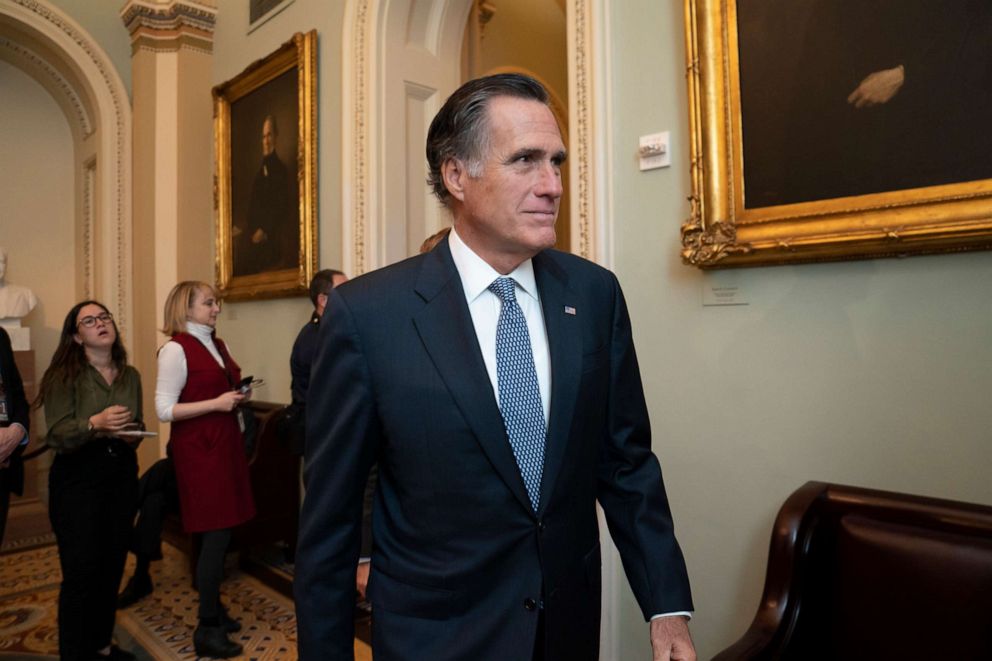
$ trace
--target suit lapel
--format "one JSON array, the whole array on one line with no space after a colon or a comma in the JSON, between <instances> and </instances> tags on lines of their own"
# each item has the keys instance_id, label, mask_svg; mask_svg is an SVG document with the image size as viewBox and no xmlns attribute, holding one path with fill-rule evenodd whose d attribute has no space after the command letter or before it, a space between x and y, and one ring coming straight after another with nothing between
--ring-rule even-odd
<instances>
[{"instance_id":1,"label":"suit lapel","mask_svg":"<svg viewBox=\"0 0 992 661\"><path fill-rule=\"evenodd\" d=\"M574 413L581 374L582 350L578 315L589 312L578 309L577 296L568 288L567 275L546 253L541 253L533 258L535 275L541 299L550 353L552 380L549 421L546 441L545 458L541 489L540 514L545 510L563 462Z\"/></svg>"},{"instance_id":2,"label":"suit lapel","mask_svg":"<svg viewBox=\"0 0 992 661\"><path fill-rule=\"evenodd\" d=\"M525 487L506 435L504 425L485 365L465 298L464 291L445 240L426 257L415 290L425 302L425 308L414 317L414 323L422 341L456 404L497 473L525 508L532 511Z\"/></svg>"}]
</instances>

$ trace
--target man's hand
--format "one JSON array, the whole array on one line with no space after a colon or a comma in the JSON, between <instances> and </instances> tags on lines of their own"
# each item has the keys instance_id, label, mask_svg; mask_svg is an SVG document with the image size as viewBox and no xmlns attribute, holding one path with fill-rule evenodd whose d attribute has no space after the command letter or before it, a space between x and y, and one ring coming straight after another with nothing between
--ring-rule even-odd
<instances>
[{"instance_id":1,"label":"man's hand","mask_svg":"<svg viewBox=\"0 0 992 661\"><path fill-rule=\"evenodd\" d=\"M893 68L879 71L869 74L847 98L847 102L853 105L858 109L883 104L891 100L901 88L905 80L904 66L900 65Z\"/></svg>"},{"instance_id":2,"label":"man's hand","mask_svg":"<svg viewBox=\"0 0 992 661\"><path fill-rule=\"evenodd\" d=\"M250 239L252 243L257 245L263 243L267 240L268 236L260 227L252 234L251 239Z\"/></svg>"},{"instance_id":3,"label":"man's hand","mask_svg":"<svg viewBox=\"0 0 992 661\"><path fill-rule=\"evenodd\" d=\"M23 439L25 432L24 428L19 424L15 424L5 428L0 428L0 465L4 465Z\"/></svg>"},{"instance_id":4,"label":"man's hand","mask_svg":"<svg viewBox=\"0 0 992 661\"><path fill-rule=\"evenodd\" d=\"M696 653L689 632L686 618L682 616L668 616L655 619L650 622L650 634L653 652L653 661L696 661Z\"/></svg>"},{"instance_id":5,"label":"man's hand","mask_svg":"<svg viewBox=\"0 0 992 661\"><path fill-rule=\"evenodd\" d=\"M356 572L356 588L362 599L366 599L366 590L370 572L370 562L362 562L358 564Z\"/></svg>"}]
</instances>

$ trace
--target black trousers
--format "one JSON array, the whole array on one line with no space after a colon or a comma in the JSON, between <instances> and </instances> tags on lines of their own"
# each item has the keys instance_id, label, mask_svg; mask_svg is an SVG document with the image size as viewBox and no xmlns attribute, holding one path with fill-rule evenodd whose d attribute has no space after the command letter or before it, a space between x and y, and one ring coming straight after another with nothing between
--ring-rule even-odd
<instances>
[{"instance_id":1,"label":"black trousers","mask_svg":"<svg viewBox=\"0 0 992 661\"><path fill-rule=\"evenodd\" d=\"M138 517L132 534L130 550L137 555L143 555L152 560L162 559L161 537L165 516L171 512L179 512L177 487L174 467L171 456L158 461L143 473L139 481L138 494Z\"/></svg>"},{"instance_id":2,"label":"black trousers","mask_svg":"<svg viewBox=\"0 0 992 661\"><path fill-rule=\"evenodd\" d=\"M543 609L539 611L537 632L535 640L535 647L533 655L533 661L545 661L546 636L545 619L544 612Z\"/></svg>"},{"instance_id":3,"label":"black trousers","mask_svg":"<svg viewBox=\"0 0 992 661\"><path fill-rule=\"evenodd\" d=\"M0 469L0 545L2 545L9 511L11 496L8 474L8 470L4 469Z\"/></svg>"},{"instance_id":4,"label":"black trousers","mask_svg":"<svg viewBox=\"0 0 992 661\"><path fill-rule=\"evenodd\" d=\"M135 451L119 439L96 439L74 453L57 454L49 474L50 518L57 540L62 576L58 608L59 647L61 660L91 659L97 651L110 644L115 621L117 593L123 572L137 501L137 464Z\"/></svg>"}]
</instances>

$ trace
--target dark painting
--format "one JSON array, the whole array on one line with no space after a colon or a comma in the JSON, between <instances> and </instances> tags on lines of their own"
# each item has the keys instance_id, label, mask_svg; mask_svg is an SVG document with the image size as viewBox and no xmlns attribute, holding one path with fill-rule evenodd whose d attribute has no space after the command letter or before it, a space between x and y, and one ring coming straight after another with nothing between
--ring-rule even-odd
<instances>
[{"instance_id":1,"label":"dark painting","mask_svg":"<svg viewBox=\"0 0 992 661\"><path fill-rule=\"evenodd\" d=\"M231 239L234 277L287 269L296 269L299 262L300 235L298 165L298 70L294 67L231 104L231 204L232 226Z\"/></svg>"},{"instance_id":2,"label":"dark painting","mask_svg":"<svg viewBox=\"0 0 992 661\"><path fill-rule=\"evenodd\" d=\"M992 113L992 2L979 0L739 0L737 12L745 206L749 209L958 183L992 178L992 131L987 126Z\"/></svg>"}]
</instances>

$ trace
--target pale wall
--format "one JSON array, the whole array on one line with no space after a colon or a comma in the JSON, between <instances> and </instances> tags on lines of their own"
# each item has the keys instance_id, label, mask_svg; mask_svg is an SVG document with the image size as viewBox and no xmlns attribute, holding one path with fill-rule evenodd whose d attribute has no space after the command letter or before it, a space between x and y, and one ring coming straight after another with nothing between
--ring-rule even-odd
<instances>
[{"instance_id":1,"label":"pale wall","mask_svg":"<svg viewBox=\"0 0 992 661\"><path fill-rule=\"evenodd\" d=\"M485 27L481 54L480 71L487 71L510 64L522 67L536 75L557 94L566 105L568 97L566 26L565 16L561 6L553 0L498 0L493 17Z\"/></svg>"},{"instance_id":2,"label":"pale wall","mask_svg":"<svg viewBox=\"0 0 992 661\"><path fill-rule=\"evenodd\" d=\"M124 0L43 0L53 5L67 15L101 47L117 71L129 94L131 89L130 38L119 16L119 11L125 4Z\"/></svg>"},{"instance_id":3,"label":"pale wall","mask_svg":"<svg viewBox=\"0 0 992 661\"><path fill-rule=\"evenodd\" d=\"M989 392L992 388L992 252L704 273L679 263L679 225L688 215L688 139L682 2L612 1L615 268L627 294L659 454L693 584L696 612L692 626L702 660L736 640L750 622L759 599L772 523L782 501L805 481L815 479L992 504ZM639 173L635 158L638 135L671 129L673 168ZM644 624L629 594L623 605L623 661L650 660ZM703 284L719 278L740 286L752 302L747 308L702 308Z\"/></svg>"},{"instance_id":4,"label":"pale wall","mask_svg":"<svg viewBox=\"0 0 992 661\"><path fill-rule=\"evenodd\" d=\"M0 60L0 86L4 100L0 105L0 218L0 246L7 248L9 255L6 282L28 287L36 294L40 303L21 323L31 329L31 341L35 356L36 377L39 381L55 350L65 315L75 302L73 140L66 118L58 104L40 84L21 70Z\"/></svg>"}]
</instances>

